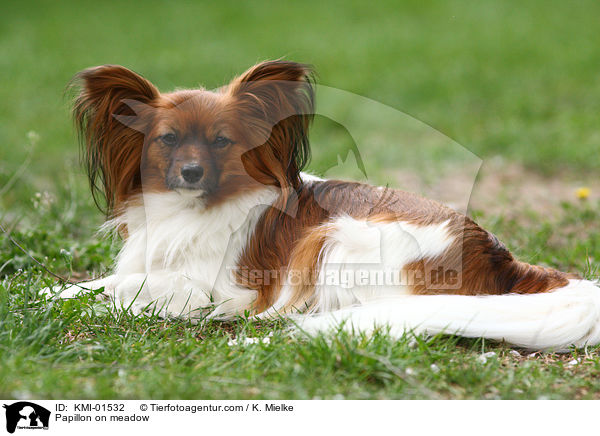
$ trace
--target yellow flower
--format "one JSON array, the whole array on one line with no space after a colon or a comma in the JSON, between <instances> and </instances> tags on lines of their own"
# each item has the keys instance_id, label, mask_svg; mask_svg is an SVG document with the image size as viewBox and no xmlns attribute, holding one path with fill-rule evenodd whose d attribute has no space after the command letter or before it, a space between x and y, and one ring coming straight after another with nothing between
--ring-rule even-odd
<instances>
[{"instance_id":1,"label":"yellow flower","mask_svg":"<svg viewBox=\"0 0 600 436\"><path fill-rule=\"evenodd\" d=\"M591 192L590 188L586 187L579 187L575 192L576 197L581 200L583 200L588 198Z\"/></svg>"}]
</instances>

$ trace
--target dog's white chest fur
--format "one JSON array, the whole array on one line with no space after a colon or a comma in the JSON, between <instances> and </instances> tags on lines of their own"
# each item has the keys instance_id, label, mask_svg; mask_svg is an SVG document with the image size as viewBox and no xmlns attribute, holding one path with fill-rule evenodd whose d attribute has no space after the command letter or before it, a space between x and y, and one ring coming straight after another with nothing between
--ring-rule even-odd
<instances>
[{"instance_id":1,"label":"dog's white chest fur","mask_svg":"<svg viewBox=\"0 0 600 436\"><path fill-rule=\"evenodd\" d=\"M117 259L114 280L107 286L114 289L116 298L140 310L151 302L155 302L161 311L171 314L206 307L211 303L215 304L214 315L240 310L248 306L256 297L256 292L236 286L231 274L243 249L251 236L258 219L268 205L272 204L277 196L277 190L266 187L260 190L240 196L219 206L205 209L200 199L188 198L175 192L146 194L133 206L128 207L122 215L108 223L109 226L125 225L128 237Z\"/></svg>"}]
</instances>

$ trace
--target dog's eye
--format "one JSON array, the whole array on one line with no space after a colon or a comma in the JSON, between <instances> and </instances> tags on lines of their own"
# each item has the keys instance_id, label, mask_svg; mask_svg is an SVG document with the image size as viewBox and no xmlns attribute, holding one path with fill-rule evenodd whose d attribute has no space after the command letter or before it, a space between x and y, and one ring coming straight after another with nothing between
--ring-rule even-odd
<instances>
[{"instance_id":1,"label":"dog's eye","mask_svg":"<svg viewBox=\"0 0 600 436\"><path fill-rule=\"evenodd\" d=\"M161 136L160 139L165 145L169 146L173 146L177 144L177 136L173 133L168 133L166 134Z\"/></svg>"},{"instance_id":2,"label":"dog's eye","mask_svg":"<svg viewBox=\"0 0 600 436\"><path fill-rule=\"evenodd\" d=\"M232 143L233 142L229 139L223 136L217 136L213 142L212 145L216 148L223 148Z\"/></svg>"}]
</instances>

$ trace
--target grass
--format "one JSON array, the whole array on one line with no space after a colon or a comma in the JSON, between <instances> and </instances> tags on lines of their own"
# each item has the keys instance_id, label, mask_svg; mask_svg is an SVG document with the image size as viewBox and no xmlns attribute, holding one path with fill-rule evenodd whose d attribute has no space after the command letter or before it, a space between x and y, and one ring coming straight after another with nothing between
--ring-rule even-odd
<instances>
[{"instance_id":1,"label":"grass","mask_svg":"<svg viewBox=\"0 0 600 436\"><path fill-rule=\"evenodd\" d=\"M435 2L426 6L418 2L379 2L366 8L359 2L280 4L189 3L148 1L143 7L114 2L40 2L4 4L0 24L0 68L4 73L0 96L0 221L16 240L52 271L77 278L108 271L120 244L94 234L103 217L94 209L83 174L77 165L77 151L63 90L70 77L81 68L103 63L122 63L144 74L165 91L178 86L218 86L258 60L283 56L316 65L321 83L383 103L397 112L388 118L380 116L388 109L379 105L376 112L362 111L342 100L324 99L320 107L330 107L341 123L319 116L313 129L313 170L322 173L338 164L338 156L357 146L370 178L384 184L394 171L439 172L446 164L448 145L461 144L485 161L498 157L524 166L524 171L594 185L600 165L600 138L597 127L600 98L595 18L600 12L598 3L526 2ZM196 325L117 312L86 297L73 301L48 302L36 291L56 281L0 233L0 397L29 398L520 398L598 398L599 349L575 350L565 355L517 355L502 344L448 337L390 339L383 330L370 338L340 334L331 339L292 335L285 324L239 322ZM483 209L470 212L524 260L598 277L600 251L599 204L596 199L581 201L557 198L553 210L524 210L515 217ZM270 344L227 345L232 338L270 337ZM355 168L341 168L341 174L357 176ZM482 353L495 352L483 363ZM427 125L454 139L448 140Z\"/></svg>"}]
</instances>

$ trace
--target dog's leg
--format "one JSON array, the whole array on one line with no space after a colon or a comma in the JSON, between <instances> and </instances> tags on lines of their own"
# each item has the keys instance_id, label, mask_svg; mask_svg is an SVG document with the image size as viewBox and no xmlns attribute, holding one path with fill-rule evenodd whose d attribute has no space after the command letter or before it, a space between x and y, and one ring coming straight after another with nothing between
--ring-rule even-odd
<instances>
[{"instance_id":1,"label":"dog's leg","mask_svg":"<svg viewBox=\"0 0 600 436\"><path fill-rule=\"evenodd\" d=\"M136 314L145 312L156 313L162 317L172 317L198 320L207 317L213 317L223 319L238 315L249 309L256 296L254 291L234 286L225 286L218 292L214 292L213 285L189 278L180 273L171 271L158 271L147 274L143 273L135 273L123 275L113 275L105 278L66 287L60 286L43 290L48 296L56 298L75 298L88 292L104 289L99 295L99 299L112 300L116 308L130 310Z\"/></svg>"},{"instance_id":2,"label":"dog's leg","mask_svg":"<svg viewBox=\"0 0 600 436\"><path fill-rule=\"evenodd\" d=\"M64 299L73 298L96 290L105 289L97 295L99 299L108 299L111 295L111 291L113 291L117 280L117 276L113 275L90 281L67 285L66 288L64 285L60 285L44 289L40 292L50 297L60 298Z\"/></svg>"},{"instance_id":3,"label":"dog's leg","mask_svg":"<svg viewBox=\"0 0 600 436\"><path fill-rule=\"evenodd\" d=\"M112 295L118 308L129 309L138 314L144 312L154 312L163 317L180 317L193 319L202 317L206 309L210 307L211 303L209 288L180 274L169 271L161 271L148 274L139 273L116 277Z\"/></svg>"}]
</instances>

